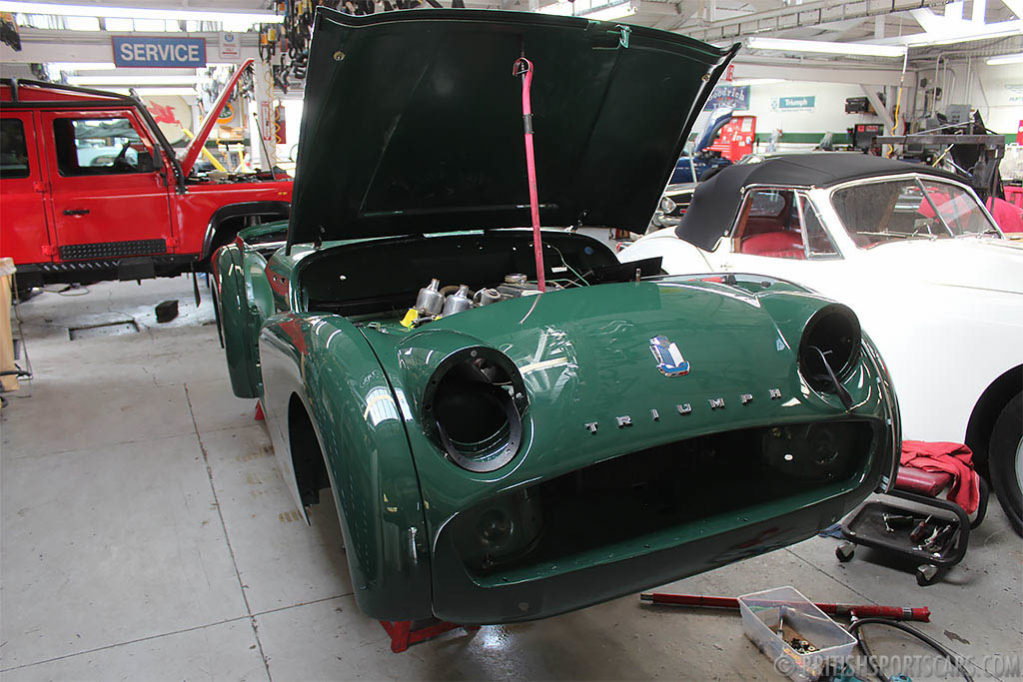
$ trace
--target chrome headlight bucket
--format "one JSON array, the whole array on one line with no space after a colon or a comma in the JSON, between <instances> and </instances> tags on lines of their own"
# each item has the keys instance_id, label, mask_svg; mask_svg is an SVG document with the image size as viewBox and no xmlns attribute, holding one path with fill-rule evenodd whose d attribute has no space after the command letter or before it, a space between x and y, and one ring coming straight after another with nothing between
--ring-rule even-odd
<instances>
[{"instance_id":1,"label":"chrome headlight bucket","mask_svg":"<svg viewBox=\"0 0 1023 682\"><path fill-rule=\"evenodd\" d=\"M424 430L452 462L469 471L480 473L490 472L500 468L512 460L519 451L523 436L523 419L528 403L524 383L517 368L507 356L493 348L478 346L458 350L441 361L427 382L422 401L422 421Z\"/></svg>"}]
</instances>

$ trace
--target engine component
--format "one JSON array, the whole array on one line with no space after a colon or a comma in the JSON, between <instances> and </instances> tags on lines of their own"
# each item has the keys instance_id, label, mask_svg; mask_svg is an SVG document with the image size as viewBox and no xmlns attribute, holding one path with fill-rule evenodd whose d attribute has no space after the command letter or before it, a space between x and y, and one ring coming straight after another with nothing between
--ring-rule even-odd
<instances>
[{"instance_id":1,"label":"engine component","mask_svg":"<svg viewBox=\"0 0 1023 682\"><path fill-rule=\"evenodd\" d=\"M422 315L436 316L442 312L445 302L444 297L439 291L439 280L431 278L431 282L425 287L419 290L416 302L415 309Z\"/></svg>"},{"instance_id":2,"label":"engine component","mask_svg":"<svg viewBox=\"0 0 1023 682\"><path fill-rule=\"evenodd\" d=\"M461 284L455 292L447 296L444 303L442 312L444 316L452 315L473 308L473 302L471 296L471 291L467 285Z\"/></svg>"},{"instance_id":3,"label":"engine component","mask_svg":"<svg viewBox=\"0 0 1023 682\"><path fill-rule=\"evenodd\" d=\"M501 294L494 288L479 289L473 298L473 302L478 306L485 306L502 300Z\"/></svg>"}]
</instances>

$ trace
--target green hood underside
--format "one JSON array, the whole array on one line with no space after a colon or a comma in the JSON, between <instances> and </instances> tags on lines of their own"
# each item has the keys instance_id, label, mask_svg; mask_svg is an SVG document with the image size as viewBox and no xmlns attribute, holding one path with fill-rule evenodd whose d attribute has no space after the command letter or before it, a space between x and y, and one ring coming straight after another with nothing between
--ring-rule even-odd
<instances>
[{"instance_id":1,"label":"green hood underside","mask_svg":"<svg viewBox=\"0 0 1023 682\"><path fill-rule=\"evenodd\" d=\"M693 122L735 49L723 50L682 36L640 27L539 14L475 10L416 10L355 17L320 8L317 14L307 82L303 126L288 243L521 226L529 223L522 109L522 80L511 72L520 55L533 62L532 103L541 222L545 225L604 225L633 229L645 228Z\"/></svg>"}]
</instances>

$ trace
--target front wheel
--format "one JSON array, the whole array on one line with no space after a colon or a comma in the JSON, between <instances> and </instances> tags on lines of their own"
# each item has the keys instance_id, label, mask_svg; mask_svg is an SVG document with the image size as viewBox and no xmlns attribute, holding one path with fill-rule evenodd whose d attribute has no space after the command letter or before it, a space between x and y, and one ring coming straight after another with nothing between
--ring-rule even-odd
<instances>
[{"instance_id":1,"label":"front wheel","mask_svg":"<svg viewBox=\"0 0 1023 682\"><path fill-rule=\"evenodd\" d=\"M991 481L1000 503L1016 533L1023 536L1023 460L1023 394L1016 394L1007 404L995 422L989 446L989 468Z\"/></svg>"}]
</instances>

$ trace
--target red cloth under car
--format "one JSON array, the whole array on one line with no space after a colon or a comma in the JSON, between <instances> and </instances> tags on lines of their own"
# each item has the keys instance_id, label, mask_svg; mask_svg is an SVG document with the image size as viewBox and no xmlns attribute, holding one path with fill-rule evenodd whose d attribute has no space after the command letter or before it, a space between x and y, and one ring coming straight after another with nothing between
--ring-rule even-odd
<instances>
[{"instance_id":1,"label":"red cloth under car","mask_svg":"<svg viewBox=\"0 0 1023 682\"><path fill-rule=\"evenodd\" d=\"M966 445L947 442L930 442L906 440L902 443L900 466L917 468L926 471L941 471L951 474L954 478L948 499L962 507L968 514L975 512L979 503L979 475L973 470L972 451Z\"/></svg>"}]
</instances>

